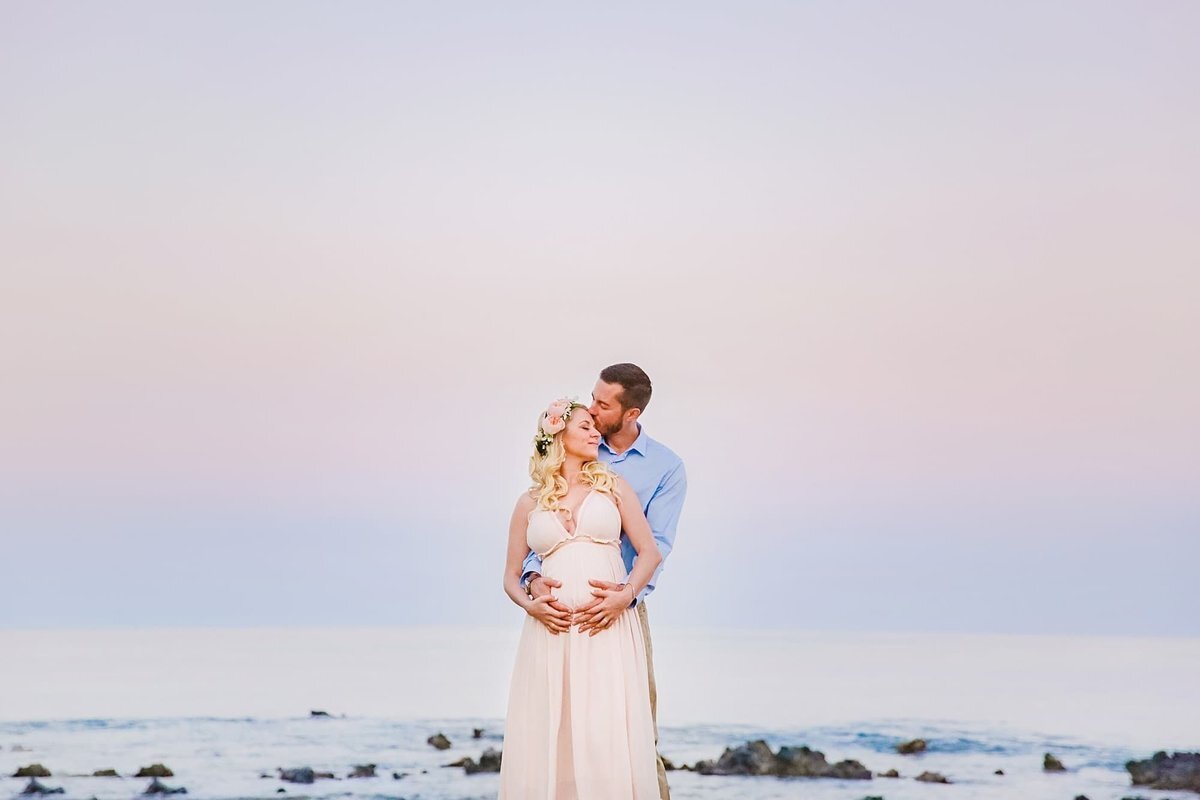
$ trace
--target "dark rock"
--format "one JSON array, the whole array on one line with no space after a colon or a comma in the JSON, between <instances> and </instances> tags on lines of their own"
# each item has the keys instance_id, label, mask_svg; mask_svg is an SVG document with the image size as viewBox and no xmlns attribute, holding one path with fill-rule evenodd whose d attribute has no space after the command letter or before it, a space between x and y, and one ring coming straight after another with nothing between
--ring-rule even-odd
<instances>
[{"instance_id":1,"label":"dark rock","mask_svg":"<svg viewBox=\"0 0 1200 800\"><path fill-rule=\"evenodd\" d=\"M1073 799L1076 800L1089 800L1089 798L1085 795L1078 795Z\"/></svg>"},{"instance_id":2,"label":"dark rock","mask_svg":"<svg viewBox=\"0 0 1200 800\"><path fill-rule=\"evenodd\" d=\"M914 754L924 752L927 748L927 741L921 738L917 738L896 745L897 752L901 754Z\"/></svg>"},{"instance_id":3,"label":"dark rock","mask_svg":"<svg viewBox=\"0 0 1200 800\"><path fill-rule=\"evenodd\" d=\"M704 760L699 762L691 769L703 775L741 775L793 777L828 777L846 779L871 779L871 773L861 763L851 760L842 761L832 765L828 764L823 753L813 750L807 746L795 747L782 747L778 754L773 753L766 741L756 740L735 748L727 748L716 761Z\"/></svg>"},{"instance_id":4,"label":"dark rock","mask_svg":"<svg viewBox=\"0 0 1200 800\"><path fill-rule=\"evenodd\" d=\"M47 777L51 777L51 772L39 763L34 763L17 769L11 777L19 778L26 777L32 778Z\"/></svg>"},{"instance_id":5,"label":"dark rock","mask_svg":"<svg viewBox=\"0 0 1200 800\"><path fill-rule=\"evenodd\" d=\"M484 729L478 728L473 728L473 739L481 739L484 733Z\"/></svg>"},{"instance_id":6,"label":"dark rock","mask_svg":"<svg viewBox=\"0 0 1200 800\"><path fill-rule=\"evenodd\" d=\"M1049 772L1064 772L1066 769L1062 762L1050 753L1044 753L1043 770Z\"/></svg>"},{"instance_id":7,"label":"dark rock","mask_svg":"<svg viewBox=\"0 0 1200 800\"><path fill-rule=\"evenodd\" d=\"M407 776L410 773L404 772L405 773L397 772L393 772L393 780L399 780Z\"/></svg>"},{"instance_id":8,"label":"dark rock","mask_svg":"<svg viewBox=\"0 0 1200 800\"><path fill-rule=\"evenodd\" d=\"M285 769L279 767L279 777L282 781L304 784L310 784L314 782L315 778L315 774L311 767L305 767Z\"/></svg>"},{"instance_id":9,"label":"dark rock","mask_svg":"<svg viewBox=\"0 0 1200 800\"><path fill-rule=\"evenodd\" d=\"M62 787L49 788L42 784L34 778L32 778L20 794L23 795L35 795L60 794L65 793L65 789Z\"/></svg>"},{"instance_id":10,"label":"dark rock","mask_svg":"<svg viewBox=\"0 0 1200 800\"><path fill-rule=\"evenodd\" d=\"M376 764L366 764L364 765L355 765L353 771L346 777L351 778L371 778L376 777Z\"/></svg>"},{"instance_id":11,"label":"dark rock","mask_svg":"<svg viewBox=\"0 0 1200 800\"><path fill-rule=\"evenodd\" d=\"M464 765L464 769L467 774L473 774L481 772L499 772L502 758L502 752L489 747L482 753L478 764L470 763Z\"/></svg>"},{"instance_id":12,"label":"dark rock","mask_svg":"<svg viewBox=\"0 0 1200 800\"><path fill-rule=\"evenodd\" d=\"M446 767L462 767L468 775L483 772L499 772L501 763L502 753L492 748L488 748L482 753L478 762L469 757L465 757L455 762L444 765Z\"/></svg>"},{"instance_id":13,"label":"dark rock","mask_svg":"<svg viewBox=\"0 0 1200 800\"><path fill-rule=\"evenodd\" d=\"M856 760L843 760L835 763L832 767L830 774L822 777L832 777L840 779L869 780L872 778L872 772Z\"/></svg>"},{"instance_id":14,"label":"dark rock","mask_svg":"<svg viewBox=\"0 0 1200 800\"><path fill-rule=\"evenodd\" d=\"M111 768L109 769L103 769L94 771L92 775L94 777L120 777L116 770Z\"/></svg>"},{"instance_id":15,"label":"dark rock","mask_svg":"<svg viewBox=\"0 0 1200 800\"><path fill-rule=\"evenodd\" d=\"M334 773L330 771L324 772L318 771L313 773L316 779L337 779Z\"/></svg>"},{"instance_id":16,"label":"dark rock","mask_svg":"<svg viewBox=\"0 0 1200 800\"><path fill-rule=\"evenodd\" d=\"M813 750L807 746L796 748L786 746L781 748L775 760L776 764L769 770L769 774L778 774L801 777L818 777L828 774L831 768L822 752Z\"/></svg>"},{"instance_id":17,"label":"dark rock","mask_svg":"<svg viewBox=\"0 0 1200 800\"><path fill-rule=\"evenodd\" d=\"M674 771L678 768L670 760L660 755L660 757L663 763L665 771Z\"/></svg>"},{"instance_id":18,"label":"dark rock","mask_svg":"<svg viewBox=\"0 0 1200 800\"><path fill-rule=\"evenodd\" d=\"M716 762L708 761L697 762L696 770L705 775L770 775L775 763L775 757L768 744L763 740L757 740L735 748L726 748Z\"/></svg>"},{"instance_id":19,"label":"dark rock","mask_svg":"<svg viewBox=\"0 0 1200 800\"><path fill-rule=\"evenodd\" d=\"M310 717L332 717L329 713L323 710L310 710Z\"/></svg>"},{"instance_id":20,"label":"dark rock","mask_svg":"<svg viewBox=\"0 0 1200 800\"><path fill-rule=\"evenodd\" d=\"M285 787L278 787L276 791L276 793L286 793L286 790L287 791Z\"/></svg>"},{"instance_id":21,"label":"dark rock","mask_svg":"<svg viewBox=\"0 0 1200 800\"><path fill-rule=\"evenodd\" d=\"M898 772L895 768L893 768L881 773L876 773L878 777L891 778L899 778L900 776Z\"/></svg>"},{"instance_id":22,"label":"dark rock","mask_svg":"<svg viewBox=\"0 0 1200 800\"><path fill-rule=\"evenodd\" d=\"M939 773L929 771L925 771L915 778L915 780L925 782L933 782L946 784L950 784L951 782Z\"/></svg>"},{"instance_id":23,"label":"dark rock","mask_svg":"<svg viewBox=\"0 0 1200 800\"><path fill-rule=\"evenodd\" d=\"M146 777L158 778L167 777L173 777L174 773L167 767L163 764L159 763L155 763L148 767L143 767L133 776L137 778Z\"/></svg>"},{"instance_id":24,"label":"dark rock","mask_svg":"<svg viewBox=\"0 0 1200 800\"><path fill-rule=\"evenodd\" d=\"M143 793L144 795L165 794L186 794L188 790L184 787L170 788L160 782L159 777L154 777L151 782Z\"/></svg>"},{"instance_id":25,"label":"dark rock","mask_svg":"<svg viewBox=\"0 0 1200 800\"><path fill-rule=\"evenodd\" d=\"M996 769L994 772L995 775L1003 775L1005 774L1003 770L1001 769Z\"/></svg>"},{"instance_id":26,"label":"dark rock","mask_svg":"<svg viewBox=\"0 0 1200 800\"><path fill-rule=\"evenodd\" d=\"M1124 767L1130 772L1133 785L1165 790L1188 790L1200 792L1200 753L1186 753L1176 752L1169 756L1165 751L1158 751L1148 760L1129 760Z\"/></svg>"},{"instance_id":27,"label":"dark rock","mask_svg":"<svg viewBox=\"0 0 1200 800\"><path fill-rule=\"evenodd\" d=\"M824 754L819 751L815 751L806 746L798 748L782 747L776 758L776 767L773 773L781 776L830 777L842 779L871 779L871 774L861 763L851 760L844 760L831 766L827 764Z\"/></svg>"},{"instance_id":28,"label":"dark rock","mask_svg":"<svg viewBox=\"0 0 1200 800\"><path fill-rule=\"evenodd\" d=\"M439 750L444 750L451 747L451 742L440 732L427 739L427 743Z\"/></svg>"}]
</instances>

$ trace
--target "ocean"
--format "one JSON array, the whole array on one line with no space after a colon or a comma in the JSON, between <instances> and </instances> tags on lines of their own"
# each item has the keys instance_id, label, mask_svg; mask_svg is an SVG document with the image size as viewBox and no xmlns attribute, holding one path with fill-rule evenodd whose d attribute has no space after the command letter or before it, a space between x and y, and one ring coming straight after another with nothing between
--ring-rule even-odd
<instances>
[{"instance_id":1,"label":"ocean","mask_svg":"<svg viewBox=\"0 0 1200 800\"><path fill-rule=\"evenodd\" d=\"M129 798L142 792L150 780L128 777L145 765L164 762L176 774L163 783L186 787L191 798L331 797L448 800L495 797L497 778L443 765L502 746L504 710L518 632L515 627L214 628L0 631L0 791L15 797L29 781L9 776L24 764L41 763L53 773L41 783L66 789L63 798ZM832 762L855 758L876 774L895 767L901 778L863 781L700 776L683 770L670 773L673 798L800 798L854 800L876 795L890 800L1002 798L1048 800L1182 797L1184 793L1133 788L1123 763L1161 751L1200 751L1200 638L725 630L654 628L661 753L677 765L717 758L725 747L763 738L773 747L809 745ZM304 766L337 775L307 786L280 782L276 769ZM909 757L894 752L897 742L918 737L928 740L926 753ZM1043 753L1054 753L1068 768L1063 774L1042 771ZM912 779L925 770L942 773L951 784L928 784ZM374 778L345 777L358 764L376 764ZM453 744L441 752L425 742L438 732ZM124 778L89 777L93 771L109 767Z\"/></svg>"}]
</instances>

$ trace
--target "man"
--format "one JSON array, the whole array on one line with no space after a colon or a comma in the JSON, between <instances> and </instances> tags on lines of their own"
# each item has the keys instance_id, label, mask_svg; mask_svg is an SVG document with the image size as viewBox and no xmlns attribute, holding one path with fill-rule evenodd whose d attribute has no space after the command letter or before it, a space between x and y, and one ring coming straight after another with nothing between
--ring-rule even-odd
<instances>
[{"instance_id":1,"label":"man","mask_svg":"<svg viewBox=\"0 0 1200 800\"><path fill-rule=\"evenodd\" d=\"M611 365L602 370L592 393L592 403L589 410L602 437L598 457L629 482L640 500L664 563L672 549L679 517L686 494L686 475L683 462L673 451L647 436L638 420L649 402L652 390L650 379L642 369L629 363ZM657 746L656 690L650 633L645 600L657 584L664 565L660 565L648 585L633 602L638 611L644 638L649 681L649 692ZM540 576L541 560L531 551L525 560L522 584L535 600L561 586L561 582ZM583 633L600 627L593 618L594 609L606 595L621 589L620 584L594 580L596 600L574 610L573 621ZM632 569L637 554L627 536L621 535L621 552L627 571ZM670 800L663 759L658 756L658 777L661 800ZM555 599L551 607L570 613L571 609Z\"/></svg>"}]
</instances>

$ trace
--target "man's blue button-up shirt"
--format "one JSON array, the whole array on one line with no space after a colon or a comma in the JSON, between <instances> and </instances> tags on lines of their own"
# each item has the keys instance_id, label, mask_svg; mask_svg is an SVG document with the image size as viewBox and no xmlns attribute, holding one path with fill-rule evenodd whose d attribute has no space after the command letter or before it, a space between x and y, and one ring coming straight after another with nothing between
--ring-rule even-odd
<instances>
[{"instance_id":1,"label":"man's blue button-up shirt","mask_svg":"<svg viewBox=\"0 0 1200 800\"><path fill-rule=\"evenodd\" d=\"M647 435L638 422L639 436L624 453L614 453L603 439L599 445L598 457L629 482L640 501L663 560L646 587L635 600L635 604L643 601L655 588L672 548L687 488L686 474L682 460L671 450ZM621 553L626 569L631 572L636 558L636 552L627 535L621 533ZM531 551L524 563L523 574L541 571L541 559Z\"/></svg>"}]
</instances>

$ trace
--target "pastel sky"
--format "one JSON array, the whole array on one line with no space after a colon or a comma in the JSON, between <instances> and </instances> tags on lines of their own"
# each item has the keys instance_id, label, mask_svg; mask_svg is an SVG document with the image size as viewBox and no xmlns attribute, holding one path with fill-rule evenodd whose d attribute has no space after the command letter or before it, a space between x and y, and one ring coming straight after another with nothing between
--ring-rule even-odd
<instances>
[{"instance_id":1,"label":"pastel sky","mask_svg":"<svg viewBox=\"0 0 1200 800\"><path fill-rule=\"evenodd\" d=\"M527 3L4 3L0 22L0 627L512 623L520 613L500 591L508 514L522 488L535 415L553 396L587 396L601 366L637 361L656 383L645 428L684 457L691 482L675 548L652 602L656 624L829 629L1200 635L1200 47L1200 3L1170 2L953 2Z\"/></svg>"}]
</instances>

